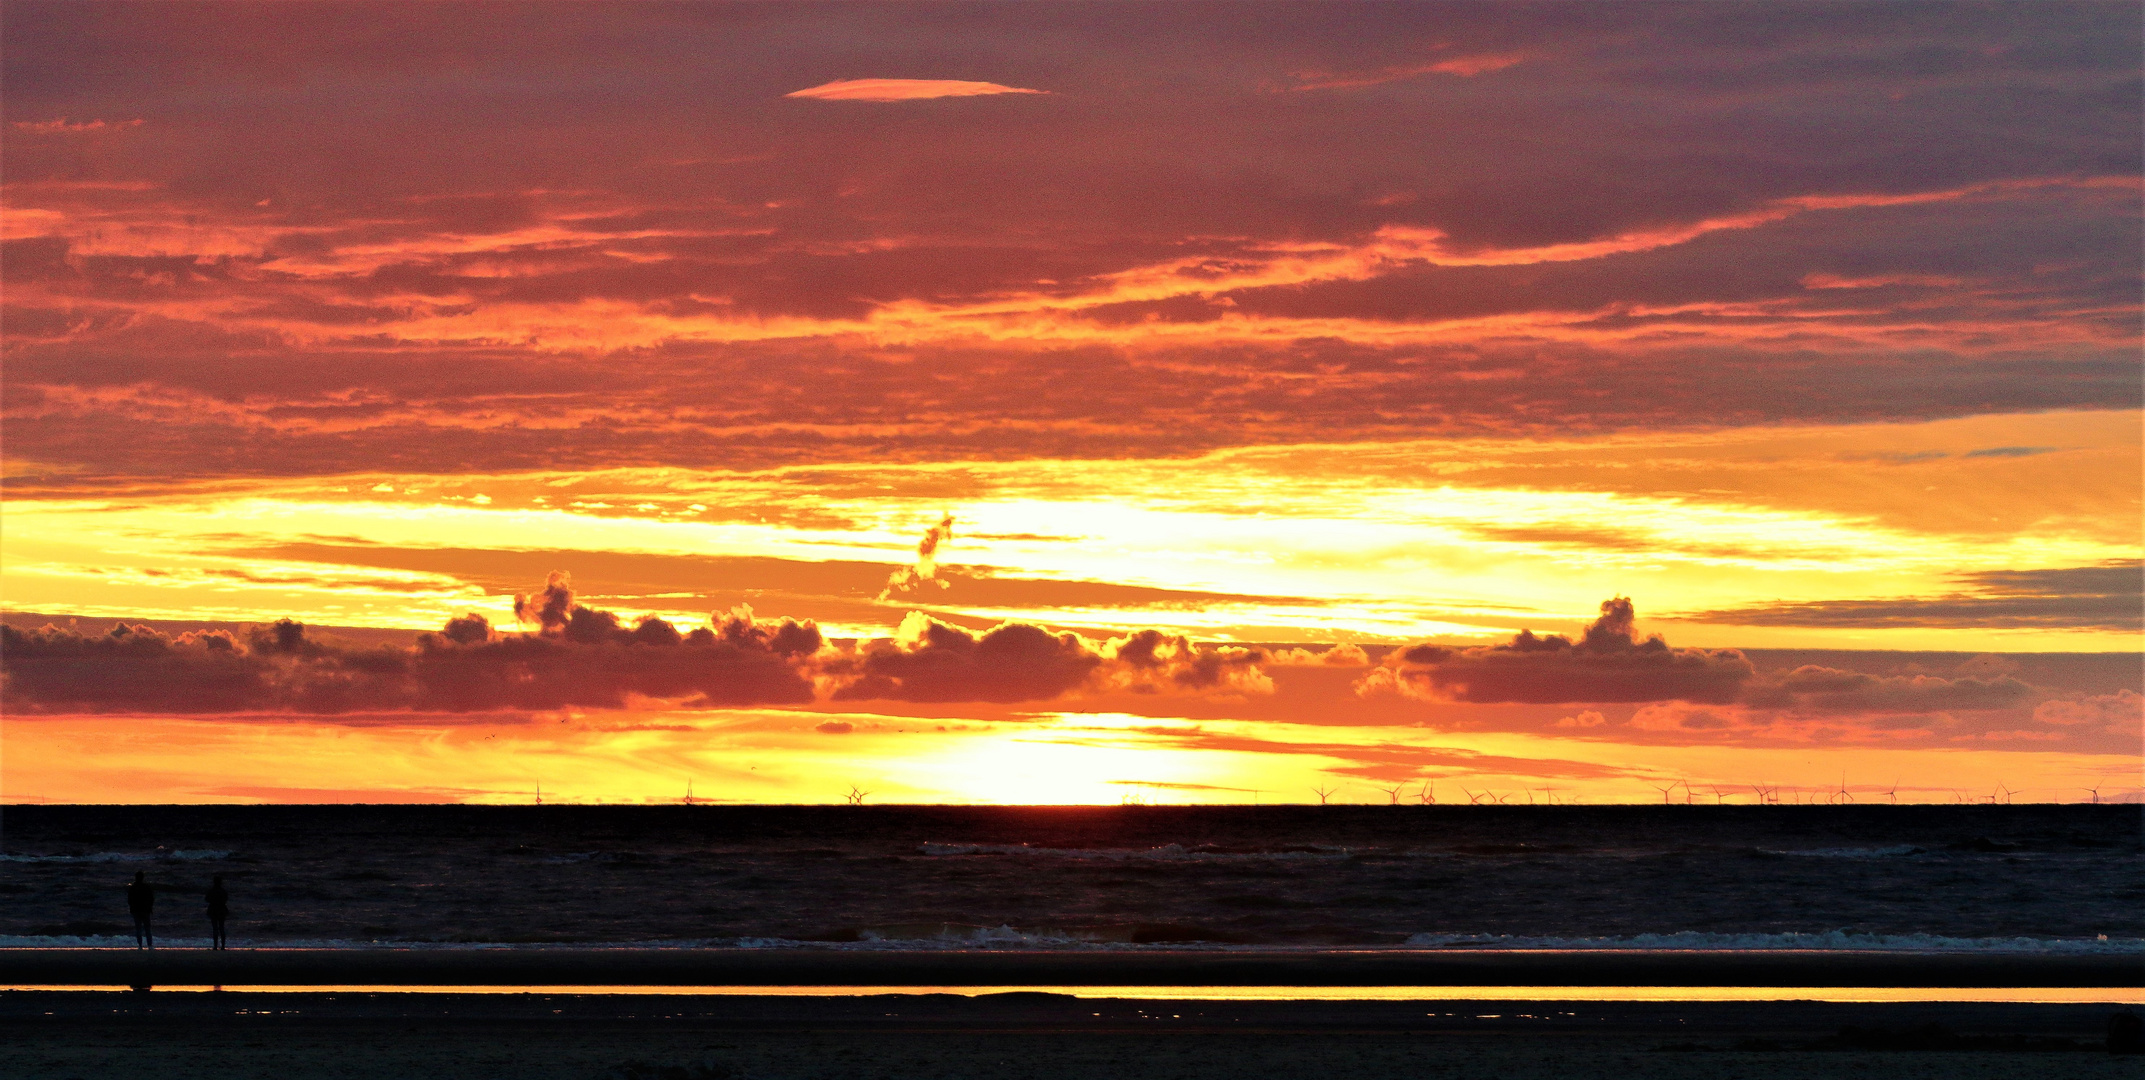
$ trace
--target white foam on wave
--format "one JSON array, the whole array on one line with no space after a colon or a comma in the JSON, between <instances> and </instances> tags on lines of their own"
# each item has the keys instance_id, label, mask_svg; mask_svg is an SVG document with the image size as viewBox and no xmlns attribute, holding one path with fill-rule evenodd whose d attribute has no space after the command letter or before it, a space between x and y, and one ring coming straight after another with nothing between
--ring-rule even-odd
<instances>
[{"instance_id":1,"label":"white foam on wave","mask_svg":"<svg viewBox=\"0 0 2145 1080\"><path fill-rule=\"evenodd\" d=\"M1883 934L1835 930L1820 932L1754 933L1668 932L1609 937L1567 937L1424 932L1407 938L1406 945L1421 948L1537 949L1639 949L1713 951L1766 951L1789 950L1939 952L2017 952L2055 954L2145 954L2145 938L2044 938L2023 936L1966 938L1924 934Z\"/></svg>"},{"instance_id":2,"label":"white foam on wave","mask_svg":"<svg viewBox=\"0 0 2145 1080\"><path fill-rule=\"evenodd\" d=\"M101 863L175 861L211 861L227 859L232 855L232 850L161 850L150 852L104 852L84 854L42 854L0 853L0 862L33 863Z\"/></svg>"},{"instance_id":3,"label":"white foam on wave","mask_svg":"<svg viewBox=\"0 0 2145 1080\"><path fill-rule=\"evenodd\" d=\"M1024 844L950 843L926 842L918 849L923 856L951 856L1003 855L1110 861L1158 861L1163 862L1204 861L1325 860L1345 859L1353 854L1352 848L1310 847L1268 851L1237 851L1186 846L1176 843L1143 849L1087 848L1050 848Z\"/></svg>"},{"instance_id":4,"label":"white foam on wave","mask_svg":"<svg viewBox=\"0 0 2145 1080\"><path fill-rule=\"evenodd\" d=\"M1762 854L1780 856L1820 858L1844 858L1855 859L1896 857L1926 854L1926 849L1912 845L1901 844L1880 847L1852 848L1777 849L1758 849Z\"/></svg>"}]
</instances>

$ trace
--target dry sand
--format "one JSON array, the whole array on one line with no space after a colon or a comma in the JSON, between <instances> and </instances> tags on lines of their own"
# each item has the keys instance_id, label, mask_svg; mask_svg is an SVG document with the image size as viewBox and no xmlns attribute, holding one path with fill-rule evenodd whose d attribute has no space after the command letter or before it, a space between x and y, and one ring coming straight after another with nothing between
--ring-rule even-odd
<instances>
[{"instance_id":1,"label":"dry sand","mask_svg":"<svg viewBox=\"0 0 2145 1080\"><path fill-rule=\"evenodd\" d=\"M441 1080L644 1080L1033 1080L1095 1077L1116 1080L1347 1080L1545 1078L1996 1078L2145 1077L2145 1058L2053 1046L2098 1046L2110 1008L2103 1006L1982 1005L1347 1003L1102 1001L1029 994L979 998L905 995L867 998L694 998L663 996L7 992L0 995L0 1074L11 1078L205 1080L420 1077ZM1947 1050L1872 1050L1839 1044L1842 1026L1907 1033L1933 1023L1976 1043Z\"/></svg>"}]
</instances>

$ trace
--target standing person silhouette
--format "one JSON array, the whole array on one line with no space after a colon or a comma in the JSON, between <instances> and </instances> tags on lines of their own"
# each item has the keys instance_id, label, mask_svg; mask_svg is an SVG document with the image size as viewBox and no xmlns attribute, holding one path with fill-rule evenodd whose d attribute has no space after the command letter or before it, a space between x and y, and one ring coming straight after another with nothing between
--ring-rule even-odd
<instances>
[{"instance_id":1,"label":"standing person silhouette","mask_svg":"<svg viewBox=\"0 0 2145 1080\"><path fill-rule=\"evenodd\" d=\"M154 902L154 887L145 880L145 872L138 871L134 882L128 886L126 892L128 905L133 922L138 949L154 949L151 925Z\"/></svg>"},{"instance_id":2,"label":"standing person silhouette","mask_svg":"<svg viewBox=\"0 0 2145 1080\"><path fill-rule=\"evenodd\" d=\"M223 875L213 875L211 886L206 894L206 909L212 932L212 950L222 950L227 948L225 925L228 912L228 894L223 883Z\"/></svg>"}]
</instances>

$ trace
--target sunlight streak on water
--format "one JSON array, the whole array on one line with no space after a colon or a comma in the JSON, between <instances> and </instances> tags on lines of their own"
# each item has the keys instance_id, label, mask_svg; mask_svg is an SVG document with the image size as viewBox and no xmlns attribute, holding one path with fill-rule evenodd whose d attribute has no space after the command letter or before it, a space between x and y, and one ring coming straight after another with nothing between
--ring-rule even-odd
<instances>
[{"instance_id":1,"label":"sunlight streak on water","mask_svg":"<svg viewBox=\"0 0 2145 1080\"><path fill-rule=\"evenodd\" d=\"M156 991L190 993L218 992L342 994L364 993L607 996L833 997L950 995L976 997L1013 993L1060 995L1083 999L1196 1001L1653 1002L1743 1002L2145 1004L2145 988L1958 988L1801 987L1557 986L999 986L479 986L365 985L179 985L154 987ZM130 991L125 985L0 985L3 991Z\"/></svg>"}]
</instances>

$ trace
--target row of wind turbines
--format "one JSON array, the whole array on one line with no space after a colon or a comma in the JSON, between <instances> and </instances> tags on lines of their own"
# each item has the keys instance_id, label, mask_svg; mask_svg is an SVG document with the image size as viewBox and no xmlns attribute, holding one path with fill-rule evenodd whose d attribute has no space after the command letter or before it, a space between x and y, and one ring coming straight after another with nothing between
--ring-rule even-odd
<instances>
[{"instance_id":1,"label":"row of wind turbines","mask_svg":"<svg viewBox=\"0 0 2145 1080\"><path fill-rule=\"evenodd\" d=\"M1523 788L1516 792L1480 791L1458 786L1468 805L1520 805L1515 801L1524 794L1526 805L1573 805L1576 801L1568 796L1560 802L1558 792L1568 790L1554 787ZM1819 805L1821 795L1823 805L1851 805L1857 801L1844 776L1836 789L1787 789L1786 805ZM1427 780L1410 796L1407 783L1375 788L1388 796L1388 805L1441 805L1433 783ZM1952 789L1952 804L2010 805L2018 791L2000 782L1989 794L1971 798L1964 790ZM1697 805L1697 788L1685 779L1648 785L1661 794L1664 805L1676 805L1675 791L1683 789L1683 805ZM1757 805L1782 805L1781 788L1777 785L1748 785ZM1743 795L1741 788L1709 785L1704 790L1715 799L1714 805L1725 805L1727 799ZM845 806L862 806L871 793L853 784L843 798ZM1321 806L1327 806L1340 788L1323 784L1311 788ZM681 803L690 807L697 802L693 782L689 778ZM1889 789L1873 793L1891 804L1897 804L1897 781ZM2089 793L2092 805L2102 802L2099 787L2080 788ZM534 805L544 805L541 781L535 782Z\"/></svg>"}]
</instances>

